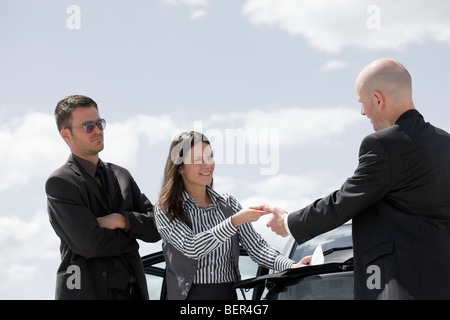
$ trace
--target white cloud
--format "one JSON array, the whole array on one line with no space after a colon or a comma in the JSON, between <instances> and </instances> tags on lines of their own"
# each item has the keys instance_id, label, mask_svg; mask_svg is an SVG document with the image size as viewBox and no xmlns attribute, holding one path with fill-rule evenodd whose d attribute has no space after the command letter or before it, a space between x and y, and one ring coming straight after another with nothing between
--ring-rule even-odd
<instances>
[{"instance_id":1,"label":"white cloud","mask_svg":"<svg viewBox=\"0 0 450 320\"><path fill-rule=\"evenodd\" d=\"M208 5L208 1L204 0L163 0L163 3L170 5L176 6L179 5L185 5L191 7L195 7L204 6Z\"/></svg>"},{"instance_id":2,"label":"white cloud","mask_svg":"<svg viewBox=\"0 0 450 320\"><path fill-rule=\"evenodd\" d=\"M29 284L34 283L41 275L35 266L24 265L16 264L12 264L3 268L0 273L0 279L2 279L0 287L3 292L7 292L16 291L20 287L19 292L26 293L31 291ZM4 295L1 299L15 299L14 294L12 295Z\"/></svg>"},{"instance_id":3,"label":"white cloud","mask_svg":"<svg viewBox=\"0 0 450 320\"><path fill-rule=\"evenodd\" d=\"M0 299L49 299L53 297L56 277L56 272L59 262L59 240L50 225L47 214L44 210L40 210L28 219L23 219L17 216L12 216L0 217L0 251L2 254L0 261Z\"/></svg>"},{"instance_id":4,"label":"white cloud","mask_svg":"<svg viewBox=\"0 0 450 320\"><path fill-rule=\"evenodd\" d=\"M321 71L322 71L326 72L335 70L340 69L346 68L349 64L349 63L343 60L329 60L321 67Z\"/></svg>"},{"instance_id":5,"label":"white cloud","mask_svg":"<svg viewBox=\"0 0 450 320\"><path fill-rule=\"evenodd\" d=\"M115 163L124 167L130 170L136 167L138 152L141 147L147 148L160 142L167 145L172 133L176 126L171 117L167 115L155 116L140 114L132 117L122 122L108 123L105 133L105 148L100 155L102 159L105 159L109 162Z\"/></svg>"},{"instance_id":6,"label":"white cloud","mask_svg":"<svg viewBox=\"0 0 450 320\"><path fill-rule=\"evenodd\" d=\"M281 162L280 153L288 148L309 146L320 147L337 146L343 142L344 133L359 122L364 120L356 108L337 107L335 108L324 108L310 109L290 108L264 111L256 110L245 112L233 112L226 114L214 114L195 130L203 132L210 140L213 145L216 164L256 164L260 167L260 175L273 175L279 172Z\"/></svg>"},{"instance_id":7,"label":"white cloud","mask_svg":"<svg viewBox=\"0 0 450 320\"><path fill-rule=\"evenodd\" d=\"M284 174L280 174L264 178L258 181L251 181L231 176L215 176L215 181L216 187L219 192L225 192L237 197L243 207L247 207L267 203L280 207L288 211L299 209L309 204L317 198L317 195L324 196L335 189L330 184L330 174L323 172L311 172L303 175L295 174L290 175Z\"/></svg>"},{"instance_id":8,"label":"white cloud","mask_svg":"<svg viewBox=\"0 0 450 320\"><path fill-rule=\"evenodd\" d=\"M41 258L53 258L59 256L57 251L59 242L49 223L48 215L44 210L40 210L29 219L24 220L17 216L10 216L0 217L0 246L2 254L2 258L0 264L1 267L6 261L11 262L11 261L18 262L23 260Z\"/></svg>"},{"instance_id":9,"label":"white cloud","mask_svg":"<svg viewBox=\"0 0 450 320\"><path fill-rule=\"evenodd\" d=\"M213 126L220 123L231 128L241 128L246 131L277 130L279 133L279 147L287 147L317 144L326 145L333 142L335 136L342 133L351 126L362 119L358 109L343 107L337 107L335 108L309 109L291 108L264 111L257 110L246 112L235 112L227 114L216 114L212 115L209 122Z\"/></svg>"},{"instance_id":10,"label":"white cloud","mask_svg":"<svg viewBox=\"0 0 450 320\"><path fill-rule=\"evenodd\" d=\"M195 21L207 15L207 11L205 9L208 5L209 4L207 0L163 0L163 2L167 5L176 6L180 6L180 5L188 7L190 11L190 19L191 21Z\"/></svg>"},{"instance_id":11,"label":"white cloud","mask_svg":"<svg viewBox=\"0 0 450 320\"><path fill-rule=\"evenodd\" d=\"M373 50L388 49L400 50L409 44L421 43L429 39L450 44L450 21L448 17L450 13L450 2L443 0L432 0L428 1L416 0L412 1L400 0L396 1L380 0L375 3L368 0L346 0L342 1L314 0L247 0L242 10L242 14L248 18L250 22L260 27L278 28L291 34L303 36L315 48L330 53L339 51L346 47L354 47Z\"/></svg>"},{"instance_id":12,"label":"white cloud","mask_svg":"<svg viewBox=\"0 0 450 320\"><path fill-rule=\"evenodd\" d=\"M190 20L193 21L197 20L199 19L205 16L206 16L207 12L204 10L195 10L191 13Z\"/></svg>"},{"instance_id":13,"label":"white cloud","mask_svg":"<svg viewBox=\"0 0 450 320\"><path fill-rule=\"evenodd\" d=\"M3 154L0 158L0 171L2 178L0 181L0 192L13 187L25 185L32 177L42 177L49 174L51 170L57 168L67 156L67 152L65 148L65 144L58 134L54 120L52 116L44 113L31 113L26 115L21 119L13 119L8 124L0 123L0 154Z\"/></svg>"}]
</instances>

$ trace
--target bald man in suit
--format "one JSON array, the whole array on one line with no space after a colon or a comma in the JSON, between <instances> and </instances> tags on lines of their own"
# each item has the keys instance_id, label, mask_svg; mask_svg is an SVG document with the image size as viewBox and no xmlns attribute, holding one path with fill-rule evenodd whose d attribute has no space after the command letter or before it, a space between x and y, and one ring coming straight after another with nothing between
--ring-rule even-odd
<instances>
[{"instance_id":1,"label":"bald man in suit","mask_svg":"<svg viewBox=\"0 0 450 320\"><path fill-rule=\"evenodd\" d=\"M292 235L299 244L334 228L352 219L354 254L354 299L450 299L450 134L427 123L413 104L411 78L409 72L399 62L392 59L380 59L371 63L361 71L356 80L355 87L361 107L361 114L369 117L375 132L363 138L359 153L359 163L353 175L347 179L340 189L302 209L289 213L268 204L264 209L274 213L266 225L282 236Z\"/></svg>"}]
</instances>

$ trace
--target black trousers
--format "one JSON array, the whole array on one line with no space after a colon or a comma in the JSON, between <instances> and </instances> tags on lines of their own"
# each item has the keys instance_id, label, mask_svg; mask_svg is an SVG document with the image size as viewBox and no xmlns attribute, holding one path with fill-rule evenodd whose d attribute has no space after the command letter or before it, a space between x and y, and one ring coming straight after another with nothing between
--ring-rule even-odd
<instances>
[{"instance_id":1,"label":"black trousers","mask_svg":"<svg viewBox=\"0 0 450 320\"><path fill-rule=\"evenodd\" d=\"M219 284L192 284L191 288L187 297L186 300L237 300L237 295L232 283L223 283Z\"/></svg>"},{"instance_id":2,"label":"black trousers","mask_svg":"<svg viewBox=\"0 0 450 320\"><path fill-rule=\"evenodd\" d=\"M139 288L136 283L130 283L126 289L125 290L119 289L111 289L113 288L108 289L108 300L142 300L142 296L141 296Z\"/></svg>"}]
</instances>

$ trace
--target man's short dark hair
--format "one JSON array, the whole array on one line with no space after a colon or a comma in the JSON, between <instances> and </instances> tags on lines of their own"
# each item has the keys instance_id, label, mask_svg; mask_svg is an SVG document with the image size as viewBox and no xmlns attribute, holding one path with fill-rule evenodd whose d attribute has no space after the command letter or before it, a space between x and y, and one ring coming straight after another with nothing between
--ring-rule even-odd
<instances>
[{"instance_id":1,"label":"man's short dark hair","mask_svg":"<svg viewBox=\"0 0 450 320\"><path fill-rule=\"evenodd\" d=\"M66 97L59 101L55 109L55 118L57 126L59 133L63 129L71 126L71 116L73 110L79 107L94 107L98 110L96 102L92 99L86 96L80 95L72 95Z\"/></svg>"}]
</instances>

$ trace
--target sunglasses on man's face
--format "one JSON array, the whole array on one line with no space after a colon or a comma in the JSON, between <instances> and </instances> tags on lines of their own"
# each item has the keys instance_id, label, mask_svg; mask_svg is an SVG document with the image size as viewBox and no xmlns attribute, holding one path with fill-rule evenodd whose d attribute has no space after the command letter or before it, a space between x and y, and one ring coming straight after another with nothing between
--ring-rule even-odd
<instances>
[{"instance_id":1,"label":"sunglasses on man's face","mask_svg":"<svg viewBox=\"0 0 450 320\"><path fill-rule=\"evenodd\" d=\"M96 125L100 130L104 130L106 126L106 122L104 119L100 119L96 122L90 121L83 124L83 128L86 133L90 133L94 131Z\"/></svg>"},{"instance_id":2,"label":"sunglasses on man's face","mask_svg":"<svg viewBox=\"0 0 450 320\"><path fill-rule=\"evenodd\" d=\"M97 122L91 121L85 122L82 126L85 132L88 133L92 133L94 130L96 126L101 130L104 130L106 126L106 120L104 119L100 119L96 121Z\"/></svg>"}]
</instances>

